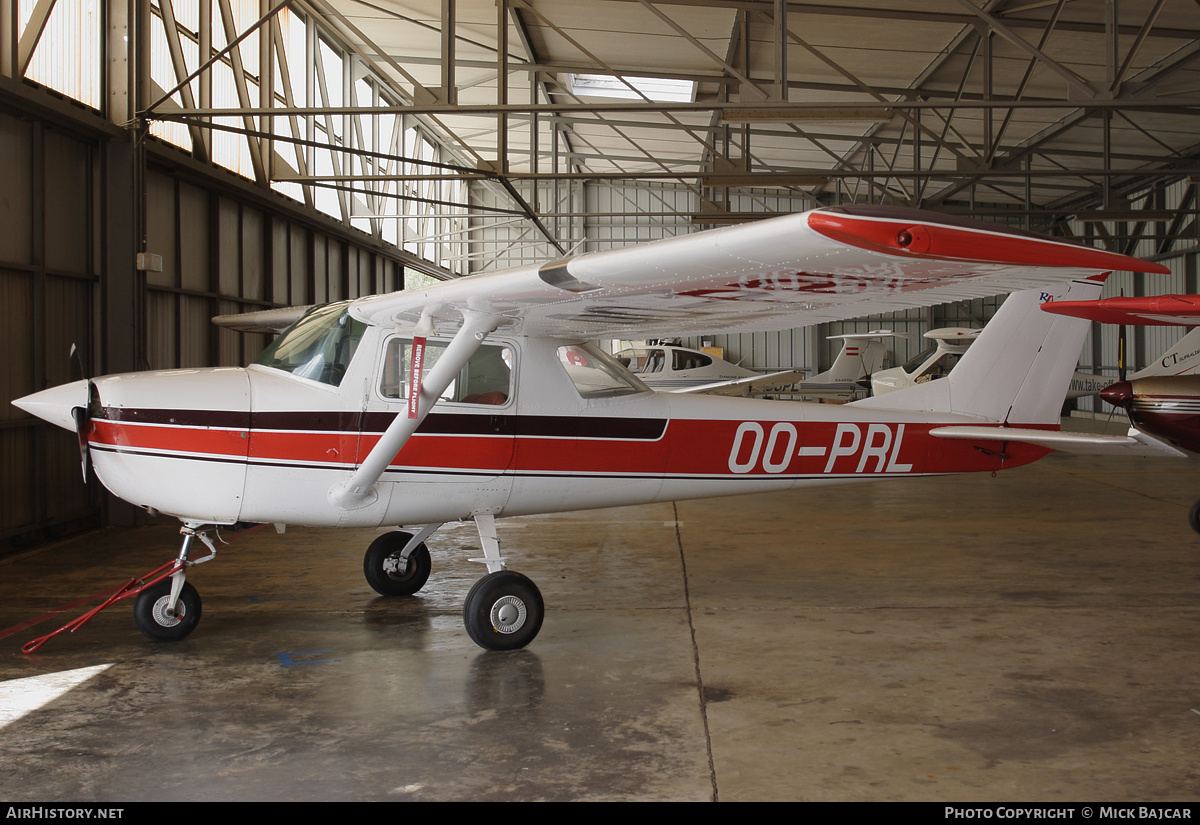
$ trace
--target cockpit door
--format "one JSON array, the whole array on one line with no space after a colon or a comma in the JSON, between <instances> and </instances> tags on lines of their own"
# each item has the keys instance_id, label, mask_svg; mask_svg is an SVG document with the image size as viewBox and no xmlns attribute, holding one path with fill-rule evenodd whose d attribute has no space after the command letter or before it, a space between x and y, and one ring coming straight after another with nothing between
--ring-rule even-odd
<instances>
[{"instance_id":1,"label":"cockpit door","mask_svg":"<svg viewBox=\"0 0 1200 825\"><path fill-rule=\"evenodd\" d=\"M516 347L512 343L487 341L478 349L385 472L382 481L442 484L487 482L504 478L513 461L516 428L514 390L516 378ZM406 414L410 389L412 338L394 335L384 338L375 385L368 394L357 460L362 461L397 414ZM450 340L429 338L422 370L427 375Z\"/></svg>"}]
</instances>

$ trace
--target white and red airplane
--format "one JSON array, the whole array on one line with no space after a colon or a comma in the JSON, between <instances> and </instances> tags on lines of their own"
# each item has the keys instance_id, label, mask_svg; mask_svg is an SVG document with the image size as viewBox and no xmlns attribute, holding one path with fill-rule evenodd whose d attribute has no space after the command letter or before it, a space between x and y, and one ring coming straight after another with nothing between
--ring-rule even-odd
<instances>
[{"instance_id":1,"label":"white and red airplane","mask_svg":"<svg viewBox=\"0 0 1200 825\"><path fill-rule=\"evenodd\" d=\"M1173 451L1150 439L1060 434L1058 413L1089 323L1037 311L1048 300L1097 298L1105 272L1116 270L1166 272L1160 265L991 226L901 208L829 208L310 309L247 368L191 369L105 376L44 390L14 403L48 421L77 431L98 477L115 495L144 508L181 519L185 540L168 579L141 591L134 608L138 625L151 639L182 639L198 622L201 598L186 577L191 566L215 554L208 526L256 523L399 528L372 542L363 562L367 580L381 594L407 595L422 588L432 567L425 541L446 521L474 519L488 572L467 594L463 620L472 639L487 649L517 649L531 642L543 622L543 600L532 580L507 569L495 528L499 517L801 488L808 485L1005 469L1030 462L1053 450ZM1016 290L948 378L844 406L653 392L588 340L780 329ZM223 321L244 328L272 328L297 312L273 311ZM194 537L213 551L203 559L189 558Z\"/></svg>"},{"instance_id":2,"label":"white and red airplane","mask_svg":"<svg viewBox=\"0 0 1200 825\"><path fill-rule=\"evenodd\" d=\"M1063 302L1062 306L1046 306L1046 310L1057 315L1081 318L1102 323L1160 326L1197 326L1154 363L1127 379L1124 373L1124 338L1122 329L1120 376L1099 393L1102 399L1125 411L1131 426L1131 433L1142 432L1195 454L1200 453L1200 295L1163 295L1159 296L1115 297L1107 299ZM1196 501L1189 512L1189 524L1200 534L1200 501Z\"/></svg>"}]
</instances>

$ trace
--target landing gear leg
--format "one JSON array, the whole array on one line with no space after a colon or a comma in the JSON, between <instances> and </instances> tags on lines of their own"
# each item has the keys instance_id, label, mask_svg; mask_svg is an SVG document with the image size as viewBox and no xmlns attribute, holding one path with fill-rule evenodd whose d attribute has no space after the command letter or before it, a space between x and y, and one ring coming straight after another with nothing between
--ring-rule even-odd
<instances>
[{"instance_id":1,"label":"landing gear leg","mask_svg":"<svg viewBox=\"0 0 1200 825\"><path fill-rule=\"evenodd\" d=\"M544 602L538 589L531 580L519 573L505 569L505 559L501 554L492 514L480 514L475 517L485 558L470 560L487 564L489 573L472 587L464 603L463 618L468 634L475 643L488 650L513 650L522 648L532 642L540 630L544 614Z\"/></svg>"},{"instance_id":2,"label":"landing gear leg","mask_svg":"<svg viewBox=\"0 0 1200 825\"><path fill-rule=\"evenodd\" d=\"M169 577L142 589L135 600L134 609L135 623L141 632L153 641L177 641L183 639L193 631L200 620L202 604L200 597L194 586L186 582L186 571L188 567L211 560L217 553L215 545L205 532L196 529L199 525L186 525L180 529L184 537L180 551L172 572ZM209 555L196 560L189 560L189 552L193 539L199 539L210 551Z\"/></svg>"}]
</instances>

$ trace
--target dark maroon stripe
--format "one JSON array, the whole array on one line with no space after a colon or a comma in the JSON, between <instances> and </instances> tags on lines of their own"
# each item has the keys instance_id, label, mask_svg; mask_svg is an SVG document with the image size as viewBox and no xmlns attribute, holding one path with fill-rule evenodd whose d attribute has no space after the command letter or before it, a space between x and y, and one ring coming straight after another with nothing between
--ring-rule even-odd
<instances>
[{"instance_id":1,"label":"dark maroon stripe","mask_svg":"<svg viewBox=\"0 0 1200 825\"><path fill-rule=\"evenodd\" d=\"M505 435L531 437L587 438L619 440L656 440L662 437L667 425L667 419L566 416L521 416L498 414L464 414L430 413L417 430L421 434L452 435ZM296 411L248 413L239 411L167 410L102 407L93 417L104 420L121 422L267 431L313 431L358 432L360 427L367 433L382 433L395 418L395 412L372 412L364 415L355 411Z\"/></svg>"},{"instance_id":2,"label":"dark maroon stripe","mask_svg":"<svg viewBox=\"0 0 1200 825\"><path fill-rule=\"evenodd\" d=\"M250 422L249 413L242 411L149 409L114 407L102 407L92 414L92 418L111 421L162 425L166 424L184 426L226 428L231 429L246 429Z\"/></svg>"}]
</instances>

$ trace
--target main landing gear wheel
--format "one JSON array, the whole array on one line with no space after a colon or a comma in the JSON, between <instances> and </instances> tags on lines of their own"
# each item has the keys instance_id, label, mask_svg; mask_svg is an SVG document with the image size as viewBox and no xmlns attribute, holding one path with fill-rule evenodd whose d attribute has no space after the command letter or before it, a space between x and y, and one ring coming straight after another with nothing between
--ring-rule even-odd
<instances>
[{"instance_id":1,"label":"main landing gear wheel","mask_svg":"<svg viewBox=\"0 0 1200 825\"><path fill-rule=\"evenodd\" d=\"M402 596L415 594L426 584L431 572L431 558L425 543L418 544L406 562L399 556L412 537L410 533L395 531L381 536L371 543L364 557L364 574L367 581L377 593L387 596Z\"/></svg>"},{"instance_id":2,"label":"main landing gear wheel","mask_svg":"<svg viewBox=\"0 0 1200 825\"><path fill-rule=\"evenodd\" d=\"M540 592L529 578L513 571L503 570L488 575L476 582L470 591L464 604L463 617L468 634L475 643L488 650L515 650L525 647L538 635L544 616L544 604Z\"/></svg>"},{"instance_id":3,"label":"main landing gear wheel","mask_svg":"<svg viewBox=\"0 0 1200 825\"><path fill-rule=\"evenodd\" d=\"M134 616L137 627L145 636L154 641L178 641L189 635L196 628L201 616L201 599L195 588L185 581L173 614L167 613L167 606L170 600L171 582L169 578L144 590L137 596L134 606Z\"/></svg>"},{"instance_id":4,"label":"main landing gear wheel","mask_svg":"<svg viewBox=\"0 0 1200 825\"><path fill-rule=\"evenodd\" d=\"M1189 524L1195 532L1200 533L1200 501L1196 501L1193 505L1189 512Z\"/></svg>"}]
</instances>

